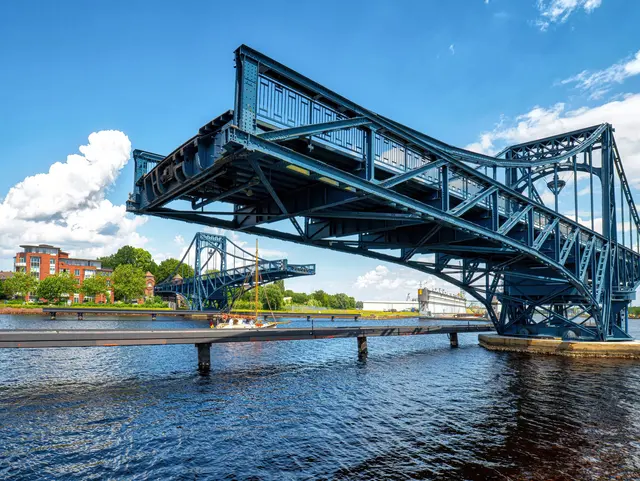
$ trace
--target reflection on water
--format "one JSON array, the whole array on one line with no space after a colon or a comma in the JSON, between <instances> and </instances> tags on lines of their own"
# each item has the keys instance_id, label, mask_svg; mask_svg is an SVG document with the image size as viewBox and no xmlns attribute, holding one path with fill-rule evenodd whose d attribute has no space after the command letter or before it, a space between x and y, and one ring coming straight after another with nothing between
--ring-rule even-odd
<instances>
[{"instance_id":1,"label":"reflection on water","mask_svg":"<svg viewBox=\"0 0 640 481\"><path fill-rule=\"evenodd\" d=\"M213 345L211 374L204 376L197 374L195 348L189 345L31 350L0 350L0 478L5 479L523 479L635 479L640 477L640 362L627 360L578 359L489 352L477 346L476 335L462 334L459 349L450 350L446 336L369 339L369 360L358 362L355 339ZM55 321L34 318L0 317L0 328L54 327L155 328L204 327L207 321ZM631 325L640 338L640 321ZM315 326L339 324L319 320ZM306 325L306 321L296 321L291 326Z\"/></svg>"}]
</instances>

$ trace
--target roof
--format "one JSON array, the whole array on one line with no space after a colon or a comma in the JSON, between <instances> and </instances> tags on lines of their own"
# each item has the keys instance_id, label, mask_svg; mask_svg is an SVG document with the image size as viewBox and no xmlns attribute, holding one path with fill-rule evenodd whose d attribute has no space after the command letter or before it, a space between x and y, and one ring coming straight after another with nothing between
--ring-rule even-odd
<instances>
[{"instance_id":1,"label":"roof","mask_svg":"<svg viewBox=\"0 0 640 481\"><path fill-rule=\"evenodd\" d=\"M147 277L156 277L149 271L147 271L146 276Z\"/></svg>"},{"instance_id":2,"label":"roof","mask_svg":"<svg viewBox=\"0 0 640 481\"><path fill-rule=\"evenodd\" d=\"M12 277L14 274L13 272L9 271L0 271L0 280L5 280L8 278Z\"/></svg>"}]
</instances>

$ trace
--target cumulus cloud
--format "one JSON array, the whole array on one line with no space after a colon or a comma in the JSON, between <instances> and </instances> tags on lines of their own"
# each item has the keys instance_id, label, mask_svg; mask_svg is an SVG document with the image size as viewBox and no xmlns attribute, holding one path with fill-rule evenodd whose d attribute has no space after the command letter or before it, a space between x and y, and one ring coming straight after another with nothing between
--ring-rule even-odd
<instances>
[{"instance_id":1,"label":"cumulus cloud","mask_svg":"<svg viewBox=\"0 0 640 481\"><path fill-rule=\"evenodd\" d=\"M512 121L502 118L493 130L481 134L478 141L467 146L468 149L493 155L506 146L604 123L611 123L615 129L615 137L629 181L640 187L640 115L640 94L630 94L621 99L604 103L594 107L583 107L567 111L565 103L558 103L550 107L536 107Z\"/></svg>"},{"instance_id":2,"label":"cumulus cloud","mask_svg":"<svg viewBox=\"0 0 640 481\"><path fill-rule=\"evenodd\" d=\"M357 277L353 285L354 288L359 290L368 289L367 298L371 300L382 299L386 299L405 300L408 293L412 299L417 297L417 289L421 287L432 289L437 287L453 293L458 293L457 289L453 286L433 276L408 268L395 268L391 269L383 265L378 265L373 269Z\"/></svg>"},{"instance_id":3,"label":"cumulus cloud","mask_svg":"<svg viewBox=\"0 0 640 481\"><path fill-rule=\"evenodd\" d=\"M128 216L124 205L115 205L106 198L106 194L128 161L132 144L124 133L117 131L101 131L90 134L87 145L79 146L79 154L70 154L64 162L55 162L47 172L27 177L12 187L0 204L0 254L4 257L13 256L21 243L51 243L69 250L75 255L95 257L111 253L124 244L142 246L148 241L135 230L145 222L145 218Z\"/></svg>"},{"instance_id":4,"label":"cumulus cloud","mask_svg":"<svg viewBox=\"0 0 640 481\"><path fill-rule=\"evenodd\" d=\"M537 19L536 24L542 31L546 31L551 24L562 23L566 22L573 12L583 9L586 13L590 13L601 5L602 0L538 0L537 7L541 16Z\"/></svg>"},{"instance_id":5,"label":"cumulus cloud","mask_svg":"<svg viewBox=\"0 0 640 481\"><path fill-rule=\"evenodd\" d=\"M630 77L640 74L640 50L638 50L634 56L624 59L605 69L598 71L592 72L585 70L575 75L560 81L560 84L575 84L576 88L588 93L591 99L598 99L603 97L610 89L613 84L620 84Z\"/></svg>"}]
</instances>

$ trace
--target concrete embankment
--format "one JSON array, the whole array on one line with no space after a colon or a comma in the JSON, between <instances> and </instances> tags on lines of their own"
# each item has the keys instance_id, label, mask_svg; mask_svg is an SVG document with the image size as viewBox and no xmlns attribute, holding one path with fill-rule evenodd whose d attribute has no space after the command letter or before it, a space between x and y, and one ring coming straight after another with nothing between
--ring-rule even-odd
<instances>
[{"instance_id":1,"label":"concrete embankment","mask_svg":"<svg viewBox=\"0 0 640 481\"><path fill-rule=\"evenodd\" d=\"M0 307L0 314L15 315L43 315L43 308L31 308L9 307Z\"/></svg>"},{"instance_id":2,"label":"concrete embankment","mask_svg":"<svg viewBox=\"0 0 640 481\"><path fill-rule=\"evenodd\" d=\"M488 350L497 351L525 352L531 353L583 357L635 358L640 359L640 341L600 342L578 341L567 341L559 339L536 339L501 336L497 334L479 334L479 344Z\"/></svg>"}]
</instances>

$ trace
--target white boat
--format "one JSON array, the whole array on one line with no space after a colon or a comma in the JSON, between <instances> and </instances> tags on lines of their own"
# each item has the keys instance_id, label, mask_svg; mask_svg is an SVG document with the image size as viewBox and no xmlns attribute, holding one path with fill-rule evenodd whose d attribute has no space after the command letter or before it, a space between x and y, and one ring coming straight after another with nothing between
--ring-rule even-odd
<instances>
[{"instance_id":1,"label":"white boat","mask_svg":"<svg viewBox=\"0 0 640 481\"><path fill-rule=\"evenodd\" d=\"M274 328L277 323L275 322L262 322L260 321L256 322L253 320L248 320L244 318L229 318L227 322L219 323L216 328L221 329L251 329L270 328Z\"/></svg>"}]
</instances>

